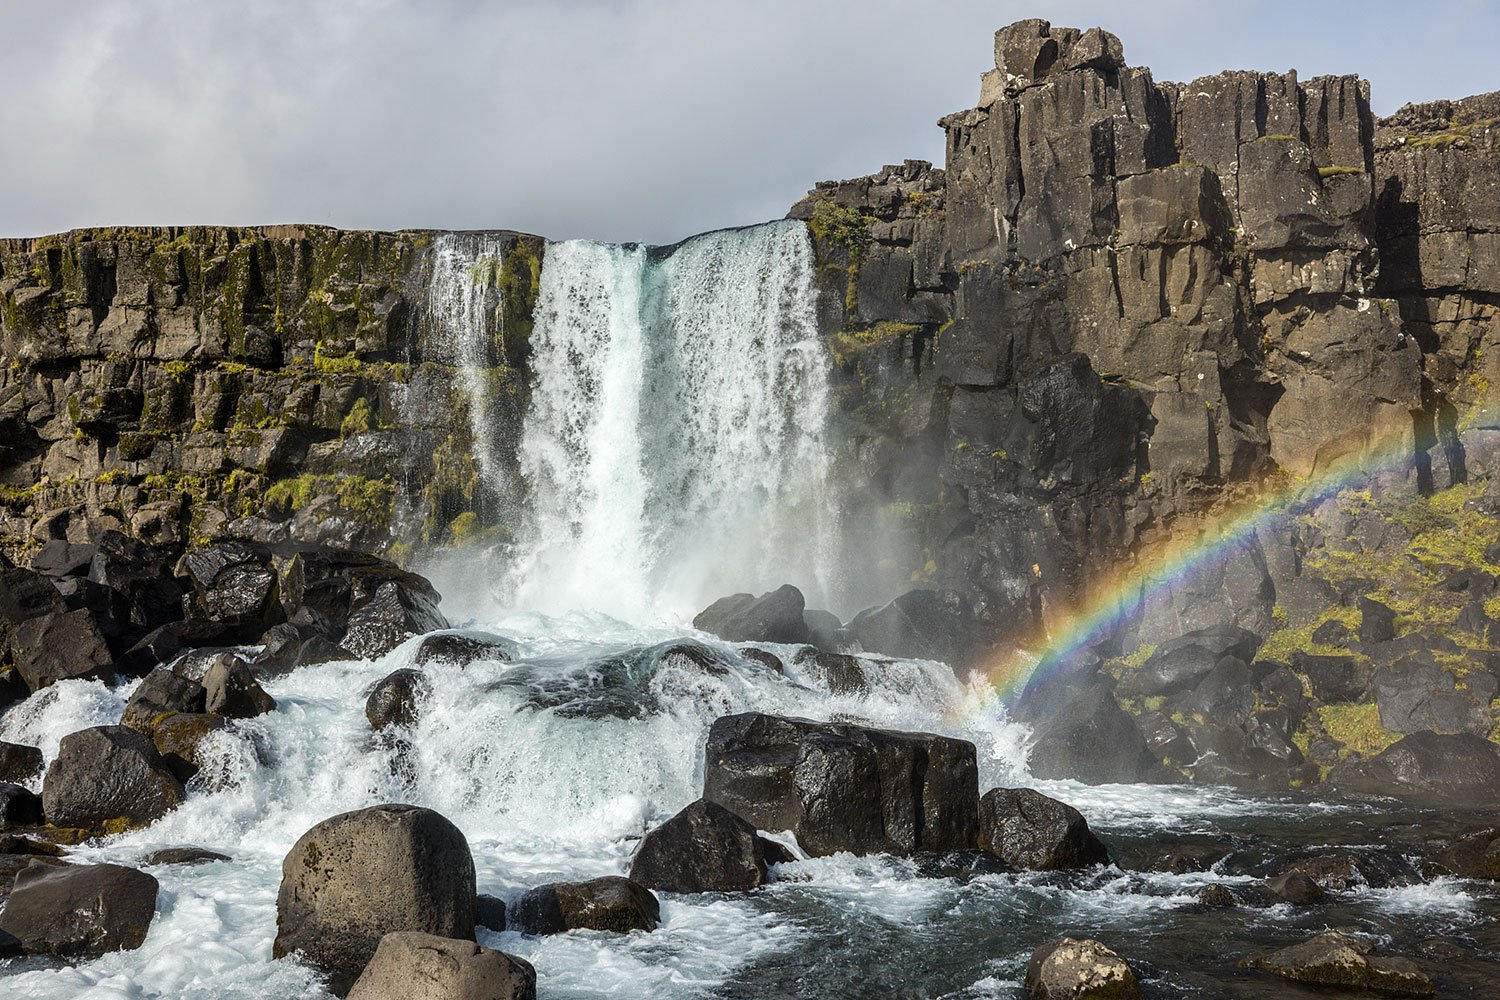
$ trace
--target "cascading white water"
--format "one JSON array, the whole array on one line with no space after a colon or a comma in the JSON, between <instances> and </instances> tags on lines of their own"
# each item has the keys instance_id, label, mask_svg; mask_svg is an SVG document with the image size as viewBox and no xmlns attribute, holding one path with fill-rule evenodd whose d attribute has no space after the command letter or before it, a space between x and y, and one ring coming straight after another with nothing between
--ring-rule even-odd
<instances>
[{"instance_id":1,"label":"cascading white water","mask_svg":"<svg viewBox=\"0 0 1500 1000\"><path fill-rule=\"evenodd\" d=\"M550 246L544 264L532 338L534 385L521 448L521 466L531 488L533 518L526 531L512 579L517 605L556 610L586 606L630 617L688 613L727 590L765 589L791 580L814 600L824 599L830 584L826 425L829 397L827 363L815 324L812 249L805 225L790 221L703 235L664 252L575 241Z\"/></svg>"}]
</instances>

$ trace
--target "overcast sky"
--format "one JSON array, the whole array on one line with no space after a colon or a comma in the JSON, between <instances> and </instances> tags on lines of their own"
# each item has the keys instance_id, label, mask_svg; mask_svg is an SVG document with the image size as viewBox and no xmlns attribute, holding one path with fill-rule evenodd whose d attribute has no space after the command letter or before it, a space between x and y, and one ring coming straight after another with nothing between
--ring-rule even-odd
<instances>
[{"instance_id":1,"label":"overcast sky","mask_svg":"<svg viewBox=\"0 0 1500 1000\"><path fill-rule=\"evenodd\" d=\"M943 159L939 116L976 103L979 73L992 66L993 29L1021 17L1042 16L1062 25L1107 27L1122 38L1128 63L1153 67L1157 79L1184 80L1229 68L1361 74L1371 80L1378 115L1406 103L1500 89L1500 67L1482 40L1500 38L1500 3L1490 0L1406 3L1329 0L1140 3L868 0L501 0L0 0L0 235L34 235L89 225L315 222L353 228L516 228L550 236L670 242L698 231L779 217L818 179L854 176L906 158Z\"/></svg>"}]
</instances>

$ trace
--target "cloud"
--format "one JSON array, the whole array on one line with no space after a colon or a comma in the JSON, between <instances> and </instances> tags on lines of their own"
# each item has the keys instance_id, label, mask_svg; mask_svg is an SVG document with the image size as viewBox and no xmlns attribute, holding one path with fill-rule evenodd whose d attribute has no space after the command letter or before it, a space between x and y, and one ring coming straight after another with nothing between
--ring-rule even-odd
<instances>
[{"instance_id":1,"label":"cloud","mask_svg":"<svg viewBox=\"0 0 1500 1000\"><path fill-rule=\"evenodd\" d=\"M715 2L711 0L572 0L568 2L421 0L248 0L227 4L174 0L75 0L64 6L27 4L8 10L0 57L11 82L0 113L0 234L29 235L86 225L311 222L355 228L517 228L552 236L669 242L700 230L778 217L818 179L856 175L908 157L942 160L938 116L973 104L997 26L1022 16L1045 16L1060 24L1102 24L1122 37L1129 62L1153 67L1159 79L1188 79L1224 68L1299 69L1303 76L1356 71L1372 79L1378 113L1412 100L1464 95L1497 86L1487 60L1453 58L1452 36L1493 37L1500 21L1495 5L1473 1L1430 4L1419 18L1394 3L1366 3L1354 17L1341 5L1291 2L1254 5L956 2L924 5L878 0Z\"/></svg>"}]
</instances>

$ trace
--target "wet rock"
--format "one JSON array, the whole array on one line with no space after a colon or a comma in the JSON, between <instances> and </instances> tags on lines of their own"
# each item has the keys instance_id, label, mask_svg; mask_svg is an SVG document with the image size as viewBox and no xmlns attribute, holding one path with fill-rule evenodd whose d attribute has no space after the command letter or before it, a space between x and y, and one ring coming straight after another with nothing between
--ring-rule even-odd
<instances>
[{"instance_id":1,"label":"wet rock","mask_svg":"<svg viewBox=\"0 0 1500 1000\"><path fill-rule=\"evenodd\" d=\"M369 599L355 606L349 615L348 627L340 644L361 658L374 659L384 655L412 636L450 627L438 608L436 599L422 590L397 581L383 582Z\"/></svg>"},{"instance_id":2,"label":"wet rock","mask_svg":"<svg viewBox=\"0 0 1500 1000\"><path fill-rule=\"evenodd\" d=\"M710 729L705 756L704 798L716 802L764 830L792 830L804 850L814 857L838 852L910 854L915 852L972 849L977 843L978 810L977 767L973 743L929 734L893 732L847 725L747 713L719 718Z\"/></svg>"},{"instance_id":3,"label":"wet rock","mask_svg":"<svg viewBox=\"0 0 1500 1000\"><path fill-rule=\"evenodd\" d=\"M170 670L158 669L147 675L135 689L126 705L120 724L149 736L159 718L170 713L189 713L204 712L205 692L201 683L180 676Z\"/></svg>"},{"instance_id":4,"label":"wet rock","mask_svg":"<svg viewBox=\"0 0 1500 1000\"><path fill-rule=\"evenodd\" d=\"M237 630L245 641L252 641L266 629L282 621L285 615L279 599L279 583L277 574L271 566L271 553L269 547L240 542L229 542L200 548L186 554L179 562L178 571L189 579L193 587L193 611L196 616L224 624Z\"/></svg>"},{"instance_id":5,"label":"wet rock","mask_svg":"<svg viewBox=\"0 0 1500 1000\"><path fill-rule=\"evenodd\" d=\"M1216 908L1232 908L1237 906L1238 902L1231 890L1222 884L1212 883L1201 888L1196 895L1199 902L1204 906Z\"/></svg>"},{"instance_id":6,"label":"wet rock","mask_svg":"<svg viewBox=\"0 0 1500 1000\"><path fill-rule=\"evenodd\" d=\"M654 890L679 893L729 892L753 889L769 881L764 843L753 825L717 803L700 798L643 837L632 861L629 876L632 881Z\"/></svg>"},{"instance_id":7,"label":"wet rock","mask_svg":"<svg viewBox=\"0 0 1500 1000\"><path fill-rule=\"evenodd\" d=\"M42 770L44 759L41 750L37 747L0 741L0 782L25 783Z\"/></svg>"},{"instance_id":8,"label":"wet rock","mask_svg":"<svg viewBox=\"0 0 1500 1000\"><path fill-rule=\"evenodd\" d=\"M507 924L507 908L504 900L496 896L485 894L478 894L476 901L476 925L495 931L505 931Z\"/></svg>"},{"instance_id":9,"label":"wet rock","mask_svg":"<svg viewBox=\"0 0 1500 1000\"><path fill-rule=\"evenodd\" d=\"M352 981L371 960L382 937L395 931L419 931L444 937L473 939L476 894L474 865L465 837L453 824L434 811L407 805L382 805L337 815L314 826L298 840L283 862L273 954L277 959L296 952L333 973L335 985Z\"/></svg>"},{"instance_id":10,"label":"wet rock","mask_svg":"<svg viewBox=\"0 0 1500 1000\"><path fill-rule=\"evenodd\" d=\"M832 653L812 648L802 648L794 655L793 662L798 666L815 682L833 694L865 694L869 692L870 686L858 658L848 654Z\"/></svg>"},{"instance_id":11,"label":"wet rock","mask_svg":"<svg viewBox=\"0 0 1500 1000\"><path fill-rule=\"evenodd\" d=\"M45 615L25 621L13 630L10 640L11 655L17 673L33 693L62 680L91 679L111 683L115 680L114 658L95 616L87 609Z\"/></svg>"},{"instance_id":12,"label":"wet rock","mask_svg":"<svg viewBox=\"0 0 1500 1000\"><path fill-rule=\"evenodd\" d=\"M144 676L160 665L169 664L191 651L206 648L220 648L232 645L237 641L236 631L220 623L197 619L170 623L152 631L133 644L116 663L117 672L130 676Z\"/></svg>"},{"instance_id":13,"label":"wet rock","mask_svg":"<svg viewBox=\"0 0 1500 1000\"><path fill-rule=\"evenodd\" d=\"M1313 696L1325 704L1354 703L1364 700L1370 680L1369 662L1353 655L1315 655L1298 652L1293 654L1291 667L1307 677Z\"/></svg>"},{"instance_id":14,"label":"wet rock","mask_svg":"<svg viewBox=\"0 0 1500 1000\"><path fill-rule=\"evenodd\" d=\"M194 865L233 860L227 855L200 847L185 846L160 849L141 858L141 864L148 866L173 865Z\"/></svg>"},{"instance_id":15,"label":"wet rock","mask_svg":"<svg viewBox=\"0 0 1500 1000\"><path fill-rule=\"evenodd\" d=\"M1378 957L1373 946L1364 940L1338 932L1327 932L1302 943L1239 963L1241 968L1253 969L1299 982L1321 985L1372 990L1383 993L1407 996L1432 996L1435 992L1435 986L1410 960L1398 957Z\"/></svg>"},{"instance_id":16,"label":"wet rock","mask_svg":"<svg viewBox=\"0 0 1500 1000\"><path fill-rule=\"evenodd\" d=\"M784 673L785 667L781 659L771 652L754 647L745 647L738 650L741 656L757 663L778 674Z\"/></svg>"},{"instance_id":17,"label":"wet rock","mask_svg":"<svg viewBox=\"0 0 1500 1000\"><path fill-rule=\"evenodd\" d=\"M72 958L93 958L113 951L138 949L143 943L154 915L158 890L158 880L145 873L116 864L50 866L34 864L18 873L10 896L0 914L0 930L17 938L27 953Z\"/></svg>"},{"instance_id":18,"label":"wet rock","mask_svg":"<svg viewBox=\"0 0 1500 1000\"><path fill-rule=\"evenodd\" d=\"M1436 853L1428 860L1438 871L1463 878L1478 879L1500 879L1500 828L1491 828L1458 838L1451 844Z\"/></svg>"},{"instance_id":19,"label":"wet rock","mask_svg":"<svg viewBox=\"0 0 1500 1000\"><path fill-rule=\"evenodd\" d=\"M128 603L130 621L145 632L183 618L182 591L172 574L164 553L146 544L115 531L106 531L98 538L88 577L92 581L110 588L124 595Z\"/></svg>"},{"instance_id":20,"label":"wet rock","mask_svg":"<svg viewBox=\"0 0 1500 1000\"><path fill-rule=\"evenodd\" d=\"M1033 1000L1136 1000L1142 995L1136 976L1128 964L1115 952L1098 941L1065 937L1039 947L1028 961L1024 985Z\"/></svg>"},{"instance_id":21,"label":"wet rock","mask_svg":"<svg viewBox=\"0 0 1500 1000\"><path fill-rule=\"evenodd\" d=\"M50 824L67 828L100 829L111 823L126 826L148 824L178 806L184 799L184 788L150 740L140 733L122 726L99 726L70 734L62 738L57 755L48 768L43 783L44 810Z\"/></svg>"},{"instance_id":22,"label":"wet rock","mask_svg":"<svg viewBox=\"0 0 1500 1000\"><path fill-rule=\"evenodd\" d=\"M1322 902L1326 895L1316 880L1300 872L1292 871L1266 880L1265 885L1270 892L1280 899L1298 905L1312 905Z\"/></svg>"},{"instance_id":23,"label":"wet rock","mask_svg":"<svg viewBox=\"0 0 1500 1000\"><path fill-rule=\"evenodd\" d=\"M277 703L257 682L248 663L237 656L227 654L219 657L204 675L202 685L205 695L204 710L229 718L252 718L275 710Z\"/></svg>"},{"instance_id":24,"label":"wet rock","mask_svg":"<svg viewBox=\"0 0 1500 1000\"><path fill-rule=\"evenodd\" d=\"M525 960L464 940L418 932L393 932L382 936L371 959L348 993L348 1000L536 1000L536 972Z\"/></svg>"},{"instance_id":25,"label":"wet rock","mask_svg":"<svg viewBox=\"0 0 1500 1000\"><path fill-rule=\"evenodd\" d=\"M1149 696L1167 695L1191 689L1207 676L1222 659L1230 656L1248 664L1261 644L1261 638L1248 630L1231 625L1219 625L1194 631L1160 644L1141 667L1122 681L1122 690L1132 695Z\"/></svg>"},{"instance_id":26,"label":"wet rock","mask_svg":"<svg viewBox=\"0 0 1500 1000\"><path fill-rule=\"evenodd\" d=\"M169 769L184 784L198 774L204 763L201 754L202 744L211 734L226 729L228 724L223 716L206 713L176 713L156 721L151 732L151 739Z\"/></svg>"},{"instance_id":27,"label":"wet rock","mask_svg":"<svg viewBox=\"0 0 1500 1000\"><path fill-rule=\"evenodd\" d=\"M1342 791L1394 796L1424 803L1456 805L1478 808L1500 805L1500 748L1481 737L1470 734L1446 735L1423 732L1408 735L1372 759L1345 762L1335 767L1328 780Z\"/></svg>"},{"instance_id":28,"label":"wet rock","mask_svg":"<svg viewBox=\"0 0 1500 1000\"><path fill-rule=\"evenodd\" d=\"M1147 861L1145 866L1147 870L1180 875L1195 872L1208 871L1226 856L1227 848L1220 846L1198 845L1183 845L1157 854Z\"/></svg>"},{"instance_id":29,"label":"wet rock","mask_svg":"<svg viewBox=\"0 0 1500 1000\"><path fill-rule=\"evenodd\" d=\"M749 594L738 594L719 599L693 619L693 627L731 642L757 641L801 644L810 641L809 629L804 619L805 601L799 589L788 584L757 598Z\"/></svg>"},{"instance_id":30,"label":"wet rock","mask_svg":"<svg viewBox=\"0 0 1500 1000\"><path fill-rule=\"evenodd\" d=\"M0 636L9 628L33 618L52 613L59 613L67 610L64 600L51 579L37 572L16 568L0 569Z\"/></svg>"},{"instance_id":31,"label":"wet rock","mask_svg":"<svg viewBox=\"0 0 1500 1000\"><path fill-rule=\"evenodd\" d=\"M839 652L850 644L853 637L837 616L827 611L816 609L806 609L802 615L808 630L809 641L819 649L831 652Z\"/></svg>"},{"instance_id":32,"label":"wet rock","mask_svg":"<svg viewBox=\"0 0 1500 1000\"><path fill-rule=\"evenodd\" d=\"M979 846L1017 868L1042 871L1076 868L1109 863L1107 847L1090 831L1084 816L1071 806L1027 788L1008 789L998 788L985 793L979 804Z\"/></svg>"},{"instance_id":33,"label":"wet rock","mask_svg":"<svg viewBox=\"0 0 1500 1000\"><path fill-rule=\"evenodd\" d=\"M1159 773L1159 759L1150 750L1135 720L1121 709L1109 688L1100 682L1080 687L1069 685L1056 696L1032 701L1020 710L1022 720L1033 726L1033 741L1027 762L1033 776L1043 779L1075 779L1091 784L1153 780Z\"/></svg>"},{"instance_id":34,"label":"wet rock","mask_svg":"<svg viewBox=\"0 0 1500 1000\"><path fill-rule=\"evenodd\" d=\"M0 781L0 830L21 827L40 826L43 821L43 811L41 798L21 785Z\"/></svg>"},{"instance_id":35,"label":"wet rock","mask_svg":"<svg viewBox=\"0 0 1500 1000\"><path fill-rule=\"evenodd\" d=\"M0 710L16 702L24 700L31 695L24 680L14 668L0 668Z\"/></svg>"},{"instance_id":36,"label":"wet rock","mask_svg":"<svg viewBox=\"0 0 1500 1000\"><path fill-rule=\"evenodd\" d=\"M1421 881L1419 872L1399 856L1366 855L1338 852L1325 854L1299 861L1288 867L1287 874L1303 874L1317 881L1320 887L1337 892L1344 892L1364 886L1375 888L1387 888L1412 885Z\"/></svg>"},{"instance_id":37,"label":"wet rock","mask_svg":"<svg viewBox=\"0 0 1500 1000\"><path fill-rule=\"evenodd\" d=\"M511 927L526 934L541 935L561 933L572 930L590 930L623 933L652 930L660 923L660 908L656 897L645 887L627 878L609 876L578 883L559 883L540 886L525 892L508 917Z\"/></svg>"},{"instance_id":38,"label":"wet rock","mask_svg":"<svg viewBox=\"0 0 1500 1000\"><path fill-rule=\"evenodd\" d=\"M672 644L656 653L657 663L662 666L686 668L706 674L718 676L724 675L727 671L712 650L701 644L693 642L681 642Z\"/></svg>"},{"instance_id":39,"label":"wet rock","mask_svg":"<svg viewBox=\"0 0 1500 1000\"><path fill-rule=\"evenodd\" d=\"M864 650L896 657L934 660L947 663L958 669L966 669L972 665L977 654L976 641L978 629L972 607L962 595L952 591L912 590L881 607L861 611L846 627Z\"/></svg>"},{"instance_id":40,"label":"wet rock","mask_svg":"<svg viewBox=\"0 0 1500 1000\"><path fill-rule=\"evenodd\" d=\"M1471 671L1469 677L1478 683L1468 683L1461 690L1453 673L1436 664L1415 656L1403 658L1377 669L1372 676L1371 687L1379 709L1382 726L1397 733L1412 733L1428 730L1443 734L1470 733L1481 736L1487 735L1492 727L1490 703L1495 693L1493 680L1485 684L1486 674Z\"/></svg>"},{"instance_id":41,"label":"wet rock","mask_svg":"<svg viewBox=\"0 0 1500 1000\"><path fill-rule=\"evenodd\" d=\"M357 659L353 653L327 638L317 627L304 623L285 622L272 627L261 638L262 650L250 663L259 676L274 676L283 675L301 667Z\"/></svg>"},{"instance_id":42,"label":"wet rock","mask_svg":"<svg viewBox=\"0 0 1500 1000\"><path fill-rule=\"evenodd\" d=\"M1243 725L1249 718L1256 704L1253 676L1244 662L1233 656L1225 656L1191 691L1179 696L1170 703L1174 709L1188 715L1198 715L1222 724Z\"/></svg>"},{"instance_id":43,"label":"wet rock","mask_svg":"<svg viewBox=\"0 0 1500 1000\"><path fill-rule=\"evenodd\" d=\"M1193 763L1198 755L1191 740L1181 726L1162 711L1148 711L1138 716L1136 721L1148 748L1155 757L1175 765L1184 766Z\"/></svg>"},{"instance_id":44,"label":"wet rock","mask_svg":"<svg viewBox=\"0 0 1500 1000\"><path fill-rule=\"evenodd\" d=\"M507 641L497 636L450 633L427 635L418 646L412 663L419 668L435 661L463 665L478 661L509 662L512 658L511 646Z\"/></svg>"},{"instance_id":45,"label":"wet rock","mask_svg":"<svg viewBox=\"0 0 1500 1000\"><path fill-rule=\"evenodd\" d=\"M378 681L368 695L365 706L365 713L371 727L377 731L391 726L410 727L415 723L421 704L431 695L431 684L422 672L414 669L404 668L395 671Z\"/></svg>"}]
</instances>

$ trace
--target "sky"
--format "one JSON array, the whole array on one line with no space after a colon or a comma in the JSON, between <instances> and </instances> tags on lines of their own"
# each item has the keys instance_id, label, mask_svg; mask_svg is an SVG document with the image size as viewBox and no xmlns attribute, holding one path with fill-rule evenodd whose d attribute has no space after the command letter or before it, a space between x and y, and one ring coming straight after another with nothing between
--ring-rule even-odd
<instances>
[{"instance_id":1,"label":"sky","mask_svg":"<svg viewBox=\"0 0 1500 1000\"><path fill-rule=\"evenodd\" d=\"M1500 37L1500 1L1438 0L1420 5L1342 0L1240 2L1029 2L950 0L552 0L0 0L0 235L39 235L81 226L316 223L352 228L518 229L548 236L668 243L700 231L781 217L817 180L861 175L907 158L942 160L944 139L935 119L977 103L980 73L993 66L993 30L1026 16L1078 27L1101 25L1121 37L1128 64L1150 66L1158 80L1187 80L1224 69L1297 70L1302 77L1353 71L1371 80L1377 115L1407 103L1500 89L1500 64L1462 40Z\"/></svg>"}]
</instances>

